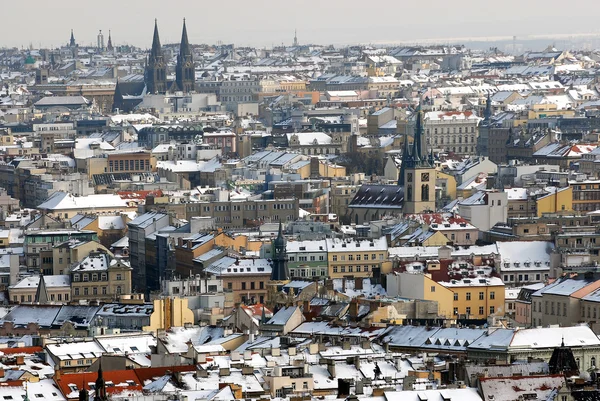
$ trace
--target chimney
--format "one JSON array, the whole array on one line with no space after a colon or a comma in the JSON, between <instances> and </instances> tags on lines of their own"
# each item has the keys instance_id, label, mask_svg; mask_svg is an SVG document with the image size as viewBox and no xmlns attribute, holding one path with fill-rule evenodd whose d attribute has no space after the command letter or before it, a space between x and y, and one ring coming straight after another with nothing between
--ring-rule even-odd
<instances>
[{"instance_id":1,"label":"chimney","mask_svg":"<svg viewBox=\"0 0 600 401\"><path fill-rule=\"evenodd\" d=\"M18 356L16 356L16 365L20 366L23 365L24 365L24 356L22 355Z\"/></svg>"},{"instance_id":2,"label":"chimney","mask_svg":"<svg viewBox=\"0 0 600 401\"><path fill-rule=\"evenodd\" d=\"M330 359L327 364L327 369L331 377L335 379L336 378L335 361Z\"/></svg>"},{"instance_id":3,"label":"chimney","mask_svg":"<svg viewBox=\"0 0 600 401\"><path fill-rule=\"evenodd\" d=\"M54 370L54 375L53 377L55 380L56 381L60 380L61 376L61 371L59 365L55 365Z\"/></svg>"},{"instance_id":4,"label":"chimney","mask_svg":"<svg viewBox=\"0 0 600 401\"><path fill-rule=\"evenodd\" d=\"M356 277L355 280L355 290L363 290L363 278L360 278Z\"/></svg>"},{"instance_id":5,"label":"chimney","mask_svg":"<svg viewBox=\"0 0 600 401\"><path fill-rule=\"evenodd\" d=\"M352 320L356 320L358 316L358 300L355 298L353 298L350 303L349 308L349 315Z\"/></svg>"},{"instance_id":6,"label":"chimney","mask_svg":"<svg viewBox=\"0 0 600 401\"><path fill-rule=\"evenodd\" d=\"M305 314L310 312L311 307L310 306L310 300L304 300L303 303L303 311Z\"/></svg>"}]
</instances>

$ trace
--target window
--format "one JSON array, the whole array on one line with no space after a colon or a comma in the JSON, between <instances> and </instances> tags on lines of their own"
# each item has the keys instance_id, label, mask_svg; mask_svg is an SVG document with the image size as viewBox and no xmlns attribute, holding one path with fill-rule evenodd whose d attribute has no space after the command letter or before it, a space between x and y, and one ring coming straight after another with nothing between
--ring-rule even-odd
<instances>
[{"instance_id":1,"label":"window","mask_svg":"<svg viewBox=\"0 0 600 401\"><path fill-rule=\"evenodd\" d=\"M484 315L484 308L485 307L481 306L479 308L479 315Z\"/></svg>"},{"instance_id":2,"label":"window","mask_svg":"<svg viewBox=\"0 0 600 401\"><path fill-rule=\"evenodd\" d=\"M495 312L495 308L494 306L490 306L490 315L493 315Z\"/></svg>"},{"instance_id":3,"label":"window","mask_svg":"<svg viewBox=\"0 0 600 401\"><path fill-rule=\"evenodd\" d=\"M496 292L492 291L490 293L490 300L494 300L495 298L495 293Z\"/></svg>"},{"instance_id":4,"label":"window","mask_svg":"<svg viewBox=\"0 0 600 401\"><path fill-rule=\"evenodd\" d=\"M241 284L241 288L242 290L246 290L246 282L242 282Z\"/></svg>"},{"instance_id":5,"label":"window","mask_svg":"<svg viewBox=\"0 0 600 401\"><path fill-rule=\"evenodd\" d=\"M77 286L74 290L75 295L78 296L80 295L80 290Z\"/></svg>"},{"instance_id":6,"label":"window","mask_svg":"<svg viewBox=\"0 0 600 401\"><path fill-rule=\"evenodd\" d=\"M454 301L458 301L458 293L454 293Z\"/></svg>"},{"instance_id":7,"label":"window","mask_svg":"<svg viewBox=\"0 0 600 401\"><path fill-rule=\"evenodd\" d=\"M435 288L436 290L435 286L431 286L431 292L435 292Z\"/></svg>"},{"instance_id":8,"label":"window","mask_svg":"<svg viewBox=\"0 0 600 401\"><path fill-rule=\"evenodd\" d=\"M468 292L466 294L466 300L469 301L471 300L471 294L472 293Z\"/></svg>"},{"instance_id":9,"label":"window","mask_svg":"<svg viewBox=\"0 0 600 401\"><path fill-rule=\"evenodd\" d=\"M471 309L470 307L466 307L466 314L469 315L471 314Z\"/></svg>"},{"instance_id":10,"label":"window","mask_svg":"<svg viewBox=\"0 0 600 401\"><path fill-rule=\"evenodd\" d=\"M479 292L479 300L484 300L484 292Z\"/></svg>"},{"instance_id":11,"label":"window","mask_svg":"<svg viewBox=\"0 0 600 401\"><path fill-rule=\"evenodd\" d=\"M116 279L117 281L121 281L123 278L122 279L122 274L118 273L117 275L116 273Z\"/></svg>"},{"instance_id":12,"label":"window","mask_svg":"<svg viewBox=\"0 0 600 401\"><path fill-rule=\"evenodd\" d=\"M454 315L458 315L458 308L456 307L453 308L453 313Z\"/></svg>"}]
</instances>

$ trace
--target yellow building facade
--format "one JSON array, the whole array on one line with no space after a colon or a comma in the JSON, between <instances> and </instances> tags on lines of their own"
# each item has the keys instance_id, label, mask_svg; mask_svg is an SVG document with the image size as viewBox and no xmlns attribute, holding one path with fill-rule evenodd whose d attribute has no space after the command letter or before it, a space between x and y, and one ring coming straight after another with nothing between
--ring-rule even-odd
<instances>
[{"instance_id":1,"label":"yellow building facade","mask_svg":"<svg viewBox=\"0 0 600 401\"><path fill-rule=\"evenodd\" d=\"M388 258L387 238L383 237L378 239L357 241L351 240L327 239L328 269L328 275L332 278L355 277L373 277L380 273L384 274L391 271L392 265Z\"/></svg>"},{"instance_id":2,"label":"yellow building facade","mask_svg":"<svg viewBox=\"0 0 600 401\"><path fill-rule=\"evenodd\" d=\"M158 330L167 330L172 327L183 327L186 323L190 324L194 324L194 315L188 306L188 299L176 297L167 297L169 298L158 299L154 300L154 310L150 318L150 322L149 326L144 326L142 330L146 331L155 332Z\"/></svg>"},{"instance_id":3,"label":"yellow building facade","mask_svg":"<svg viewBox=\"0 0 600 401\"><path fill-rule=\"evenodd\" d=\"M540 217L546 213L555 213L563 211L572 211L573 209L574 203L585 202L584 200L573 200L573 187L569 186L558 190L558 191L539 198L536 201L537 216Z\"/></svg>"},{"instance_id":4,"label":"yellow building facade","mask_svg":"<svg viewBox=\"0 0 600 401\"><path fill-rule=\"evenodd\" d=\"M439 283L453 292L453 311L452 313L455 317L460 316L464 316L469 319L486 319L489 315L500 316L504 316L505 294L505 285L499 278L481 279L485 280L486 284L479 283L479 278L473 279L465 279L458 281Z\"/></svg>"}]
</instances>

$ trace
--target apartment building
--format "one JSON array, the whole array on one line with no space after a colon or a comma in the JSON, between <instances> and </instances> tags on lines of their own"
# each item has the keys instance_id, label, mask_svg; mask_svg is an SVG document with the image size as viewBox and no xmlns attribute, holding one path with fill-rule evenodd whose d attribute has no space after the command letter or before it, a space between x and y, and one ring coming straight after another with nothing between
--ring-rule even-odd
<instances>
[{"instance_id":1,"label":"apartment building","mask_svg":"<svg viewBox=\"0 0 600 401\"><path fill-rule=\"evenodd\" d=\"M315 240L313 241L288 241L286 245L286 250L288 258L288 268L291 277L303 279L322 278L326 277L328 273L327 240Z\"/></svg>"},{"instance_id":2,"label":"apartment building","mask_svg":"<svg viewBox=\"0 0 600 401\"><path fill-rule=\"evenodd\" d=\"M333 278L354 277L378 277L382 274L390 272L392 265L388 258L388 247L386 237L382 237L377 239L364 240L346 239L326 239L328 257L329 277Z\"/></svg>"},{"instance_id":3,"label":"apartment building","mask_svg":"<svg viewBox=\"0 0 600 401\"><path fill-rule=\"evenodd\" d=\"M234 298L234 303L258 303L263 304L267 298L267 284L271 277L271 262L266 259L237 259L230 257L223 257L205 268L204 274L215 277L222 280L224 292L233 292Z\"/></svg>"},{"instance_id":4,"label":"apartment building","mask_svg":"<svg viewBox=\"0 0 600 401\"><path fill-rule=\"evenodd\" d=\"M132 277L134 285L133 289L140 291L147 291L148 285L146 257L146 237L155 232L169 225L170 221L168 214L156 212L147 212L137 217L128 223L127 222L129 242L129 254L132 271Z\"/></svg>"},{"instance_id":5,"label":"apartment building","mask_svg":"<svg viewBox=\"0 0 600 401\"><path fill-rule=\"evenodd\" d=\"M448 282L441 282L439 283L453 292L453 315L463 317L467 319L486 319L490 316L503 316L505 312L505 286L501 279L496 277L477 277L473 278L465 278L457 280L452 280Z\"/></svg>"},{"instance_id":6,"label":"apartment building","mask_svg":"<svg viewBox=\"0 0 600 401\"><path fill-rule=\"evenodd\" d=\"M600 210L600 180L586 180L578 179L569 181L569 186L572 187L572 206L575 211L589 212L591 211Z\"/></svg>"},{"instance_id":7,"label":"apartment building","mask_svg":"<svg viewBox=\"0 0 600 401\"><path fill-rule=\"evenodd\" d=\"M120 296L131 294L132 285L131 268L130 264L120 259L113 259L108 253L102 252L93 252L76 265L71 268L69 273L71 281L72 292L71 299L76 302L80 300L89 300L110 301L117 300Z\"/></svg>"},{"instance_id":8,"label":"apartment building","mask_svg":"<svg viewBox=\"0 0 600 401\"><path fill-rule=\"evenodd\" d=\"M56 229L58 230L29 230L25 232L24 245L24 250L27 268L35 271L40 270L43 262L49 262L43 260L41 255L43 251L50 251L54 245L65 242L69 240L92 241L98 241L98 236L96 232L89 230ZM53 269L52 262L43 264L48 267L43 270L44 275L53 275Z\"/></svg>"},{"instance_id":9,"label":"apartment building","mask_svg":"<svg viewBox=\"0 0 600 401\"><path fill-rule=\"evenodd\" d=\"M591 321L595 324L598 318L596 304L594 301L597 295L591 295L596 293L600 286L600 279L592 273L586 273L561 277L554 282L538 290L531 295L532 308L532 317L531 324L534 326L545 326L550 324L564 326L571 326L581 322ZM582 301L587 295L591 296Z\"/></svg>"},{"instance_id":10,"label":"apartment building","mask_svg":"<svg viewBox=\"0 0 600 401\"><path fill-rule=\"evenodd\" d=\"M424 127L426 131L426 137L429 141L429 145L434 149L438 149L454 153L460 155L476 155L477 140L479 133L479 124L480 118L470 111L459 112L455 111L441 112L443 111L432 111L425 114L424 123Z\"/></svg>"},{"instance_id":11,"label":"apartment building","mask_svg":"<svg viewBox=\"0 0 600 401\"><path fill-rule=\"evenodd\" d=\"M257 199L235 200L217 200L209 202L191 202L183 204L161 203L156 203L153 205L146 205L147 209L162 210L166 212L174 211L177 218L189 220L193 217L210 217L214 219L214 222L224 229L234 229L246 227L261 222L288 222L297 220L299 216L299 199L295 198L284 198L280 199Z\"/></svg>"}]
</instances>

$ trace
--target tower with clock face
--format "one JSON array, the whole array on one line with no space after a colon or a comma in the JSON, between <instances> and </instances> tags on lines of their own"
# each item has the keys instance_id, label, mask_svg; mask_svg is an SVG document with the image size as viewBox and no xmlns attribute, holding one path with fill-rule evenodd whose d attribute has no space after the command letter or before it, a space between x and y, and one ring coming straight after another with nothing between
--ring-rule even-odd
<instances>
[{"instance_id":1,"label":"tower with clock face","mask_svg":"<svg viewBox=\"0 0 600 401\"><path fill-rule=\"evenodd\" d=\"M403 179L400 180L404 186L404 191L403 214L411 214L435 211L435 185L436 171L433 163L432 156L428 157L427 152L424 153L422 148L423 120L423 115L419 107L417 114L417 118L412 151L410 151L406 142L402 163L402 169Z\"/></svg>"}]
</instances>

